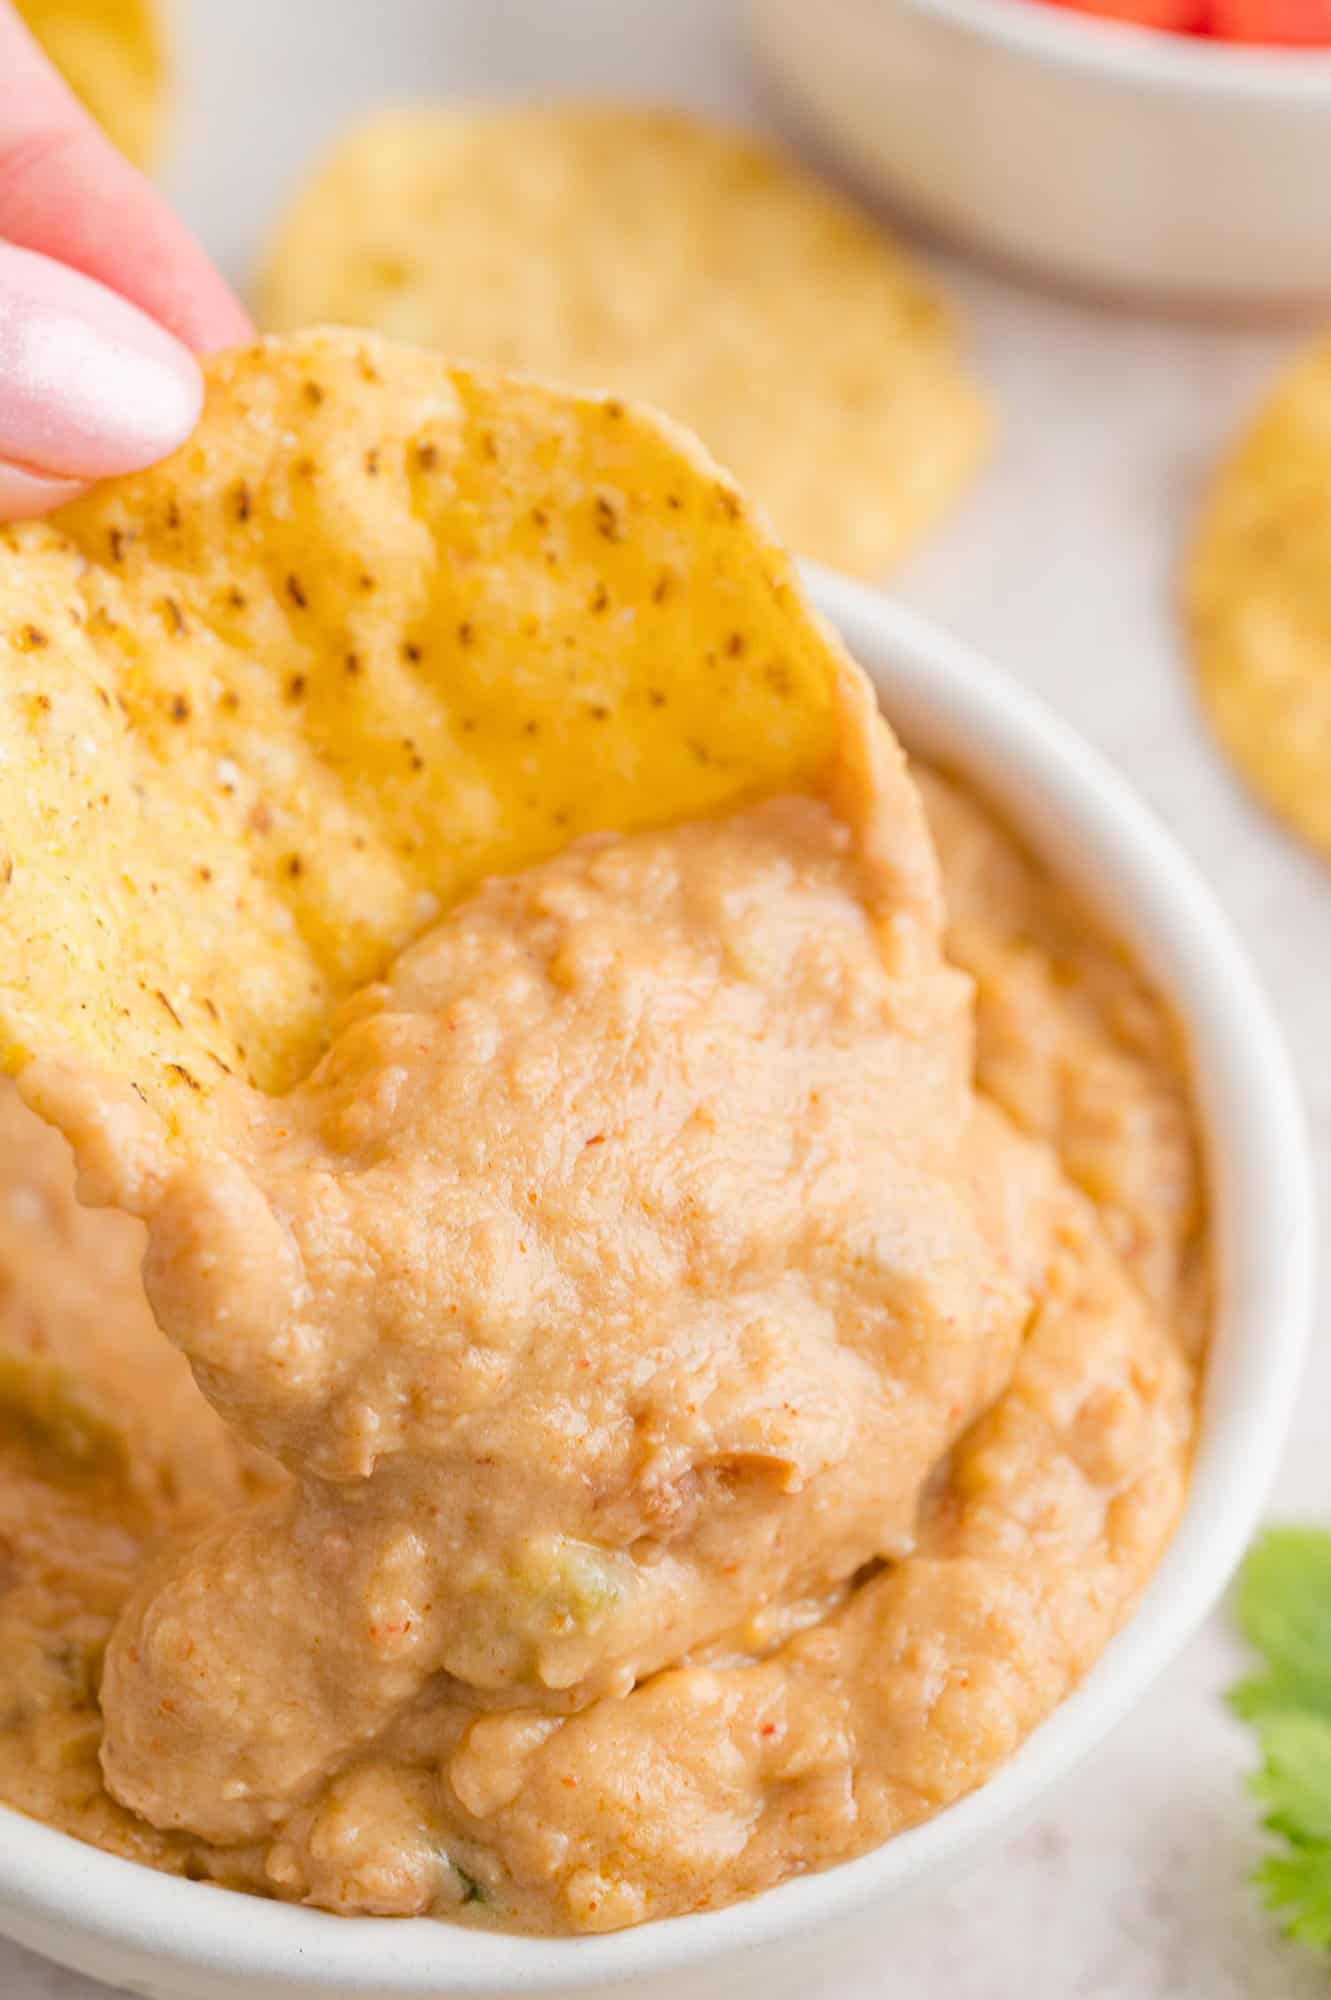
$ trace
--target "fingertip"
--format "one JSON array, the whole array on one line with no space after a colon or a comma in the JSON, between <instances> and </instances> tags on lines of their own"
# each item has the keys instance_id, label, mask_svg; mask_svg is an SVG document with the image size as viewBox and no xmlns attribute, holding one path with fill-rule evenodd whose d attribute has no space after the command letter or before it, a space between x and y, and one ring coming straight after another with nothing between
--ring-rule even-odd
<instances>
[{"instance_id":1,"label":"fingertip","mask_svg":"<svg viewBox=\"0 0 1331 2000\"><path fill-rule=\"evenodd\" d=\"M257 331L251 318L228 287L220 286L217 295L197 317L189 344L199 355L204 356L231 348L249 345L257 338Z\"/></svg>"},{"instance_id":2,"label":"fingertip","mask_svg":"<svg viewBox=\"0 0 1331 2000\"><path fill-rule=\"evenodd\" d=\"M0 458L43 478L78 483L140 469L170 454L190 436L202 409L204 386L198 360L184 343L123 298L92 279L33 252L0 245Z\"/></svg>"},{"instance_id":3,"label":"fingertip","mask_svg":"<svg viewBox=\"0 0 1331 2000\"><path fill-rule=\"evenodd\" d=\"M74 499L85 489L81 482L42 474L0 458L0 522L9 522L44 515Z\"/></svg>"},{"instance_id":4,"label":"fingertip","mask_svg":"<svg viewBox=\"0 0 1331 2000\"><path fill-rule=\"evenodd\" d=\"M119 152L83 108L5 0L0 2L0 245L36 251L99 282L129 300L198 353L250 341L254 333L243 306L187 228L137 168Z\"/></svg>"},{"instance_id":5,"label":"fingertip","mask_svg":"<svg viewBox=\"0 0 1331 2000\"><path fill-rule=\"evenodd\" d=\"M254 325L236 294L218 271L197 256L176 259L169 269L163 267L161 245L153 263L141 262L135 273L137 284L133 291L128 284L115 283L113 287L149 311L154 319L197 355L203 356L229 348L250 344L256 337Z\"/></svg>"}]
</instances>

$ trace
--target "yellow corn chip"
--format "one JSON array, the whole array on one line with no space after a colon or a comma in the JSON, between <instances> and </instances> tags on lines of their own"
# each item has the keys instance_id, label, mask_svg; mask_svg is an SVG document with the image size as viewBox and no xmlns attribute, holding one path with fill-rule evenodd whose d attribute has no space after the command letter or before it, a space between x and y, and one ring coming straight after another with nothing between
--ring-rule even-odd
<instances>
[{"instance_id":1,"label":"yellow corn chip","mask_svg":"<svg viewBox=\"0 0 1331 2000\"><path fill-rule=\"evenodd\" d=\"M1186 569L1185 602L1202 698L1219 738L1255 791L1287 822L1331 858L1331 345L1329 341L1304 358L1278 383L1247 434L1220 473L1204 506Z\"/></svg>"},{"instance_id":2,"label":"yellow corn chip","mask_svg":"<svg viewBox=\"0 0 1331 2000\"><path fill-rule=\"evenodd\" d=\"M752 140L666 111L573 105L397 111L379 116L342 138L288 211L272 242L259 292L263 321L279 331L322 320L361 326L432 345L466 361L645 398L692 428L768 511L781 537L804 553L865 574L881 573L943 512L971 475L988 435L984 404L963 366L946 310L900 250L858 211Z\"/></svg>"},{"instance_id":3,"label":"yellow corn chip","mask_svg":"<svg viewBox=\"0 0 1331 2000\"><path fill-rule=\"evenodd\" d=\"M176 1131L198 1127L217 1079L231 1072L273 1091L302 1075L327 1040L331 1010L478 878L543 858L586 830L666 824L825 775L836 752L836 680L850 665L792 586L788 561L755 527L735 488L688 437L646 410L451 369L435 356L348 333L267 341L212 362L206 414L194 439L162 467L104 486L49 520L0 529L0 1056L11 1071L35 1055L69 1053L128 1079Z\"/></svg>"},{"instance_id":4,"label":"yellow corn chip","mask_svg":"<svg viewBox=\"0 0 1331 2000\"><path fill-rule=\"evenodd\" d=\"M160 137L166 82L166 63L160 26L153 0L16 0L17 10L77 94L119 148L139 167L148 164L156 153Z\"/></svg>"}]
</instances>

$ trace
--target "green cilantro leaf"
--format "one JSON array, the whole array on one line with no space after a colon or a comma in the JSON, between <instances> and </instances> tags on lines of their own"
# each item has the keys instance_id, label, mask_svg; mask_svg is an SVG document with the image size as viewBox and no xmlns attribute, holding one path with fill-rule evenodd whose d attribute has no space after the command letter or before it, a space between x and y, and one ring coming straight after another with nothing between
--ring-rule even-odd
<instances>
[{"instance_id":1,"label":"green cilantro leaf","mask_svg":"<svg viewBox=\"0 0 1331 2000\"><path fill-rule=\"evenodd\" d=\"M1283 1914L1287 1936L1331 1953L1331 1854L1323 1847L1296 1850L1287 1856L1272 1856L1263 1863L1254 1879L1262 1890L1269 1907Z\"/></svg>"},{"instance_id":2,"label":"green cilantro leaf","mask_svg":"<svg viewBox=\"0 0 1331 2000\"><path fill-rule=\"evenodd\" d=\"M1241 1681L1230 1696L1237 1712L1247 1719L1291 1709L1320 1712L1331 1718L1331 1533L1316 1529L1282 1528L1268 1531L1251 1550L1241 1572L1237 1606L1240 1625L1250 1644L1265 1660L1269 1672Z\"/></svg>"},{"instance_id":3,"label":"green cilantro leaf","mask_svg":"<svg viewBox=\"0 0 1331 2000\"><path fill-rule=\"evenodd\" d=\"M1287 1851L1268 1856L1255 1877L1269 1905L1283 1914L1287 1934L1331 1953L1331 1532L1292 1528L1269 1531L1248 1555L1238 1584L1238 1618L1246 1637L1263 1659L1266 1671L1246 1678L1230 1694L1235 1711L1254 1726L1263 1761L1250 1781L1253 1792L1265 1809L1264 1825L1287 1844Z\"/></svg>"},{"instance_id":4,"label":"green cilantro leaf","mask_svg":"<svg viewBox=\"0 0 1331 2000\"><path fill-rule=\"evenodd\" d=\"M1256 1727L1264 1762L1250 1784L1255 1796L1268 1808L1264 1824L1271 1830L1298 1844L1331 1843L1331 1722L1321 1716L1290 1712L1265 1715Z\"/></svg>"}]
</instances>

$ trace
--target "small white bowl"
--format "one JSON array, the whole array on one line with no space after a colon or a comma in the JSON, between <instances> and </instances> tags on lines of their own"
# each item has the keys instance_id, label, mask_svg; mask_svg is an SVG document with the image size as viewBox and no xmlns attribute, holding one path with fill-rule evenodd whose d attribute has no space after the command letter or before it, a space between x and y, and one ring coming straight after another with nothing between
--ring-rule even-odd
<instances>
[{"instance_id":1,"label":"small white bowl","mask_svg":"<svg viewBox=\"0 0 1331 2000\"><path fill-rule=\"evenodd\" d=\"M1100 293L1191 308L1294 311L1331 300L1331 51L1241 46L1165 33L1071 12L1032 0L749 0L750 21L759 47L792 102L867 182L921 220L1016 266Z\"/></svg>"},{"instance_id":2,"label":"small white bowl","mask_svg":"<svg viewBox=\"0 0 1331 2000\"><path fill-rule=\"evenodd\" d=\"M350 1920L167 1878L0 1809L0 1930L61 1962L159 2000L300 2000L553 1996L727 1995L825 1992L837 1949L881 1919L889 1902L949 1878L1006 1832L1130 1709L1216 1601L1257 1521L1294 1400L1310 1309L1314 1227L1309 1165L1301 1111L1281 1044L1256 981L1206 883L1112 769L1026 692L934 628L862 587L810 570L812 593L878 685L886 710L910 745L974 776L1041 852L1105 914L1171 999L1188 1032L1207 1144L1218 1258L1218 1306L1190 1497L1180 1527L1139 1609L1087 1679L991 1782L935 1819L857 1860L789 1883L743 1905L601 1937L533 1941L420 1921Z\"/></svg>"}]
</instances>

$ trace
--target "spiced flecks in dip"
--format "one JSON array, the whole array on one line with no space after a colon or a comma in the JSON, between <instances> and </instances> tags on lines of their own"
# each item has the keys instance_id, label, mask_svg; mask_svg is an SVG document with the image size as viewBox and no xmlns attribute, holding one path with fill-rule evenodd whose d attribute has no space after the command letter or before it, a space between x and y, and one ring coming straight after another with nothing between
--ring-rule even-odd
<instances>
[{"instance_id":1,"label":"spiced flecks in dip","mask_svg":"<svg viewBox=\"0 0 1331 2000\"><path fill-rule=\"evenodd\" d=\"M1126 1615L1172 1530L1181 1502L1205 1309L1204 1205L1182 1060L1167 1013L1095 921L963 789L917 771L943 870L947 957L933 884L906 871L882 821L901 791L857 709L863 743L835 797L786 797L662 832L593 838L460 904L354 1005L319 1068L283 1099L237 1098L232 1158L146 1174L131 1115L58 1074L31 1089L149 1224L148 1296L220 1418L155 1327L134 1270L143 1225L75 1207L62 1146L8 1098L0 1170L0 1797L80 1836L163 1867L347 1912L456 1915L536 1931L593 1931L713 1906L860 1852L980 1784L1073 1686Z\"/></svg>"}]
</instances>

